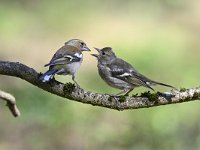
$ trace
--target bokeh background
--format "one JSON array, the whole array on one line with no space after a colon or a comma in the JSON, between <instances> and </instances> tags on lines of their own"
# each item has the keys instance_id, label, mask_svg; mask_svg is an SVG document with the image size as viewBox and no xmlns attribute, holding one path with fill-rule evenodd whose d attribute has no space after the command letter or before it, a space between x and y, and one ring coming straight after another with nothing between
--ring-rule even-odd
<instances>
[{"instance_id":1,"label":"bokeh background","mask_svg":"<svg viewBox=\"0 0 200 150\"><path fill-rule=\"evenodd\" d=\"M89 0L85 1L79 0L61 0L57 1L51 0L0 0L0 60L17 61L28 65L34 68L39 72L43 72L47 69L42 66L49 61L56 50L62 46L64 42L72 38L79 38L85 41L90 48L97 47L112 46L117 55L131 63L142 73L152 79L173 85L177 87L192 87L199 86L200 42L200 0L128 0L124 1L116 0ZM0 101L0 150L8 150L12 149L19 150L60 150L64 149L75 150L155 150L195 150L200 149L200 107L199 102L195 102L157 107L148 109L130 110L120 112L113 110L87 105L61 98L46 92L23 81L12 77L0 76L0 89L14 94L22 114L20 118L13 118L4 103ZM81 87L87 90L102 93L115 93L119 91L108 86L101 80L97 73L96 60L88 53L84 53L85 58L82 66L77 75L77 80ZM56 79L63 82L71 82L71 77L68 76L62 77L57 76ZM156 87L156 90L169 92L170 88ZM148 89L138 88L132 93L139 93ZM93 49L92 53L96 53Z\"/></svg>"}]
</instances>

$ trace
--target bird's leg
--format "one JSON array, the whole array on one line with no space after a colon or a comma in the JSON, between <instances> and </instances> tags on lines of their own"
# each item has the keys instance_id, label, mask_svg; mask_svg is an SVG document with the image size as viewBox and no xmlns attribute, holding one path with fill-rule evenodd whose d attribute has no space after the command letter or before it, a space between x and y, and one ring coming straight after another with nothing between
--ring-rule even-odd
<instances>
[{"instance_id":1,"label":"bird's leg","mask_svg":"<svg viewBox=\"0 0 200 150\"><path fill-rule=\"evenodd\" d=\"M72 79L75 83L78 88L80 88L79 84L75 81L75 75L72 75Z\"/></svg>"},{"instance_id":2,"label":"bird's leg","mask_svg":"<svg viewBox=\"0 0 200 150\"><path fill-rule=\"evenodd\" d=\"M116 94L118 96L128 91L126 90L128 89L124 89L124 90Z\"/></svg>"},{"instance_id":3,"label":"bird's leg","mask_svg":"<svg viewBox=\"0 0 200 150\"><path fill-rule=\"evenodd\" d=\"M129 94L134 88L127 90L125 96L128 96Z\"/></svg>"},{"instance_id":4,"label":"bird's leg","mask_svg":"<svg viewBox=\"0 0 200 150\"><path fill-rule=\"evenodd\" d=\"M120 95L124 93L126 94L123 96L128 96L129 94L134 88L130 88L132 89L125 89L122 91L116 94L116 95Z\"/></svg>"}]
</instances>

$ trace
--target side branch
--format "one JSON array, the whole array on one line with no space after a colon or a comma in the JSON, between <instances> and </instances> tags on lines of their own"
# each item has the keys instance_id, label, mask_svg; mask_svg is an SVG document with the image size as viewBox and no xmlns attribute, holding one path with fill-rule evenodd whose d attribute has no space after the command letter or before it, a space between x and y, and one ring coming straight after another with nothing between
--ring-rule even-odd
<instances>
[{"instance_id":1,"label":"side branch","mask_svg":"<svg viewBox=\"0 0 200 150\"><path fill-rule=\"evenodd\" d=\"M17 117L20 116L20 112L16 105L15 97L10 94L0 90L0 99L5 100L7 103L7 105L13 115L13 116Z\"/></svg>"},{"instance_id":2,"label":"side branch","mask_svg":"<svg viewBox=\"0 0 200 150\"><path fill-rule=\"evenodd\" d=\"M148 92L144 93L143 93L139 96L112 96L108 94L102 94L86 91L83 89L74 86L73 84L69 83L65 85L55 80L53 80L48 83L44 83L37 79L41 75L38 73L33 69L23 64L14 62L10 62L0 61L0 73L1 75L5 75L17 77L27 81L28 82L44 90L62 97L72 100L97 106L105 107L118 110L132 109L152 107L156 106L169 104L180 103L190 101L199 100L200 98L200 87L198 87L180 91L174 91L162 93L156 93L152 94Z\"/></svg>"}]
</instances>

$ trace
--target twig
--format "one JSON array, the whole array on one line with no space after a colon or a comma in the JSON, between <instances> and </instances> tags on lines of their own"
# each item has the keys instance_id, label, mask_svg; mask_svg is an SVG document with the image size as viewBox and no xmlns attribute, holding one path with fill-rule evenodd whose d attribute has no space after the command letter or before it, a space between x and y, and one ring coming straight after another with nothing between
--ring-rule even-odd
<instances>
[{"instance_id":1,"label":"twig","mask_svg":"<svg viewBox=\"0 0 200 150\"><path fill-rule=\"evenodd\" d=\"M0 90L0 99L5 100L7 103L7 105L14 117L16 117L20 116L20 112L16 105L15 97L10 94Z\"/></svg>"}]
</instances>

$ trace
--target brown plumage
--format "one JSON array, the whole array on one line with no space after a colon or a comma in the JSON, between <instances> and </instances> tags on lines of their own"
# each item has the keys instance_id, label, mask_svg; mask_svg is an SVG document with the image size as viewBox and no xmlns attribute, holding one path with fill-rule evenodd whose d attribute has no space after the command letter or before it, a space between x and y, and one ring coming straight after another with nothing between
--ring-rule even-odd
<instances>
[{"instance_id":1,"label":"brown plumage","mask_svg":"<svg viewBox=\"0 0 200 150\"><path fill-rule=\"evenodd\" d=\"M41 76L40 75L40 80L43 82L47 82L51 80L54 76L55 74L62 75L72 75L72 78L74 82L78 85L75 80L75 75L81 64L83 59L82 51L90 51L90 50L82 40L76 39L72 39L65 43L66 44L59 49L57 51L53 56L49 63L45 65L45 67L49 66L49 70Z\"/></svg>"}]
</instances>

